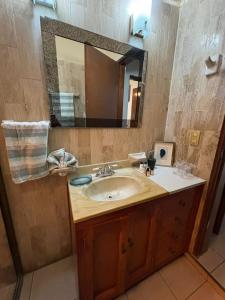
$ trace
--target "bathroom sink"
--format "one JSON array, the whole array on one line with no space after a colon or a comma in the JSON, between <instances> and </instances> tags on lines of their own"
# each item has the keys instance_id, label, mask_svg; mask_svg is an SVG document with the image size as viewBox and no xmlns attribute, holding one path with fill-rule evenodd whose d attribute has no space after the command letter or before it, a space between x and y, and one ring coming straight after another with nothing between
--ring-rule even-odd
<instances>
[{"instance_id":1,"label":"bathroom sink","mask_svg":"<svg viewBox=\"0 0 225 300\"><path fill-rule=\"evenodd\" d=\"M116 201L128 198L144 191L144 186L141 181L139 181L133 177L125 176L116 176L114 177L107 177L91 183L84 191L85 195L91 199L97 201Z\"/></svg>"}]
</instances>

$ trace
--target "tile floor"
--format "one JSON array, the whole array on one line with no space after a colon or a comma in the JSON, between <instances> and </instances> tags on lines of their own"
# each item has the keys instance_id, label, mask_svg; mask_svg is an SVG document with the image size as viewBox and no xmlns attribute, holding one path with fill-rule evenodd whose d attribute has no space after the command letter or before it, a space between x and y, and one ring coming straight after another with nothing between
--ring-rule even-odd
<instances>
[{"instance_id":1,"label":"tile floor","mask_svg":"<svg viewBox=\"0 0 225 300\"><path fill-rule=\"evenodd\" d=\"M207 278L200 273L189 261L186 257L181 257L151 276L146 279L131 289L125 294L115 300L181 300L185 299L194 300L221 300L223 299L216 291L212 285L207 282ZM76 286L77 280L74 273L74 266L73 259L70 257L36 271L25 276L20 300L78 300L78 294Z\"/></svg>"},{"instance_id":2,"label":"tile floor","mask_svg":"<svg viewBox=\"0 0 225 300\"><path fill-rule=\"evenodd\" d=\"M208 250L201 256L197 259L203 267L225 288L225 217L219 235L217 235L213 234L210 241Z\"/></svg>"},{"instance_id":3,"label":"tile floor","mask_svg":"<svg viewBox=\"0 0 225 300\"><path fill-rule=\"evenodd\" d=\"M3 288L0 288L0 300L9 300L13 298L14 291L16 284L17 283L12 283L14 284L11 284Z\"/></svg>"}]
</instances>

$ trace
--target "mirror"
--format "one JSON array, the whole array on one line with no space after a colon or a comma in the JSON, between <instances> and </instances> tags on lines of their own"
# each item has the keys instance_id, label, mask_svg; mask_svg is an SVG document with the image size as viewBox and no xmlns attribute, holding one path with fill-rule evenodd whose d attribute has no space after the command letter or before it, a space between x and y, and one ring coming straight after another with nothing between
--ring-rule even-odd
<instances>
[{"instance_id":1,"label":"mirror","mask_svg":"<svg viewBox=\"0 0 225 300\"><path fill-rule=\"evenodd\" d=\"M78 28L71 25L47 18L41 18L42 34L44 56L46 67L46 77L49 99L51 127L119 127L123 128L140 127L141 125L144 94L144 84L146 69L147 55L146 51L131 46Z\"/></svg>"}]
</instances>

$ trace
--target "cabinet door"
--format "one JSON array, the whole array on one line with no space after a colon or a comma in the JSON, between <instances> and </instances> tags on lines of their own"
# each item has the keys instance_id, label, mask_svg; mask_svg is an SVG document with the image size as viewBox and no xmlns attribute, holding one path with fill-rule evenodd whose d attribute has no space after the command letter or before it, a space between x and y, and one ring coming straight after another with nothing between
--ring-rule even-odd
<instances>
[{"instance_id":1,"label":"cabinet door","mask_svg":"<svg viewBox=\"0 0 225 300\"><path fill-rule=\"evenodd\" d=\"M128 288L142 279L146 276L151 272L151 247L152 241L150 236L151 232L151 222L152 210L150 204L145 204L147 205L137 208L128 214L128 241L127 264L127 277L126 284L127 288Z\"/></svg>"},{"instance_id":2,"label":"cabinet door","mask_svg":"<svg viewBox=\"0 0 225 300\"><path fill-rule=\"evenodd\" d=\"M187 249L189 244L190 236L191 232L193 228L193 220L194 222L193 214L195 214L194 207L195 194L196 190L193 189L182 192L176 194L172 196L167 197L158 201L155 205L155 214L154 219L155 225L155 235L154 258L154 268L155 270L159 268L184 253Z\"/></svg>"},{"instance_id":3,"label":"cabinet door","mask_svg":"<svg viewBox=\"0 0 225 300\"><path fill-rule=\"evenodd\" d=\"M84 242L78 241L81 246L83 242L83 250L80 246L79 248L78 255L79 288L80 290L80 300L90 300L94 299L99 300L112 299L123 292L125 288L126 261L127 243L127 218L125 217L117 217L88 227L88 229L79 234L80 238L83 236L83 241Z\"/></svg>"}]
</instances>

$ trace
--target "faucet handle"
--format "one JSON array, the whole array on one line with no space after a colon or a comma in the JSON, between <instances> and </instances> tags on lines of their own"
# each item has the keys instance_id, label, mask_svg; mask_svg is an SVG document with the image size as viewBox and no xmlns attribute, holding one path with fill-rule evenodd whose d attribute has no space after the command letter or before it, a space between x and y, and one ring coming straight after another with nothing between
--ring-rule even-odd
<instances>
[{"instance_id":1,"label":"faucet handle","mask_svg":"<svg viewBox=\"0 0 225 300\"><path fill-rule=\"evenodd\" d=\"M116 164L108 165L110 164L106 164L101 167L95 168L94 168L91 170L96 171L96 177L104 177L113 175L116 172L113 169L113 167L118 167L118 165Z\"/></svg>"},{"instance_id":2,"label":"faucet handle","mask_svg":"<svg viewBox=\"0 0 225 300\"><path fill-rule=\"evenodd\" d=\"M100 175L104 173L104 169L101 167L97 167L99 168L93 168L92 170L96 172L96 177L102 176Z\"/></svg>"}]
</instances>

